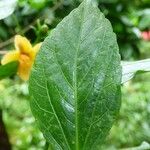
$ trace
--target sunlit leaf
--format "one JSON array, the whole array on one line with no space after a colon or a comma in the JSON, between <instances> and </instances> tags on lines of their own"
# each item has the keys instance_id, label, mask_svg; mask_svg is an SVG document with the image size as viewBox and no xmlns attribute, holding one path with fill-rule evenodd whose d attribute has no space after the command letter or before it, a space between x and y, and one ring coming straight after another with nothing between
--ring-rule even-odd
<instances>
[{"instance_id":1,"label":"sunlit leaf","mask_svg":"<svg viewBox=\"0 0 150 150\"><path fill-rule=\"evenodd\" d=\"M143 71L146 72L150 71L150 59L147 59L139 61L127 62L122 62L122 83L124 83L128 81L133 78L135 74L139 71Z\"/></svg>"},{"instance_id":2,"label":"sunlit leaf","mask_svg":"<svg viewBox=\"0 0 150 150\"><path fill-rule=\"evenodd\" d=\"M30 95L32 96L31 107L33 113L46 139L50 144L51 149L58 150L99 150L101 144L104 140L116 118L120 107L120 102L121 68L120 57L116 37L112 30L111 24L91 1L87 0L82 3L78 8L74 10L53 30L48 38L44 42L35 62L30 79Z\"/></svg>"}]
</instances>

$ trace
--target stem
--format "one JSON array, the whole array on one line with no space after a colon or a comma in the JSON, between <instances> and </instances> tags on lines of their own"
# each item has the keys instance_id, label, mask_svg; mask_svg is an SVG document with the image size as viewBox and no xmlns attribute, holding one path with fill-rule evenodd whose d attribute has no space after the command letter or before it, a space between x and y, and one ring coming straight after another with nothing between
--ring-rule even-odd
<instances>
[{"instance_id":1,"label":"stem","mask_svg":"<svg viewBox=\"0 0 150 150\"><path fill-rule=\"evenodd\" d=\"M0 49L6 46L11 44L13 41L14 37L11 37L11 38L4 42L0 43Z\"/></svg>"}]
</instances>

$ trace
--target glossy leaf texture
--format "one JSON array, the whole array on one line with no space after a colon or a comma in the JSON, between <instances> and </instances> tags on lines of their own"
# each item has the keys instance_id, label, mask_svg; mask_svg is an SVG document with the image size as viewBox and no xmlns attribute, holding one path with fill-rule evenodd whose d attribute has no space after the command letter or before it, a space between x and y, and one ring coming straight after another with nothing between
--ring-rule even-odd
<instances>
[{"instance_id":1,"label":"glossy leaf texture","mask_svg":"<svg viewBox=\"0 0 150 150\"><path fill-rule=\"evenodd\" d=\"M6 78L6 77L10 77L16 74L18 69L18 65L19 65L18 61L14 61L12 62L11 62L5 65L0 66L0 80Z\"/></svg>"},{"instance_id":2,"label":"glossy leaf texture","mask_svg":"<svg viewBox=\"0 0 150 150\"><path fill-rule=\"evenodd\" d=\"M71 12L68 16L64 18L46 39L43 44L38 54L30 77L29 88L30 94L32 98L31 103L31 109L46 139L50 144L51 149L58 150L99 150L99 147L107 135L118 113L120 106L120 102L121 68L120 57L115 34L114 34L110 23L99 10L97 6L93 5L92 1L88 0L82 3L79 7Z\"/></svg>"}]
</instances>

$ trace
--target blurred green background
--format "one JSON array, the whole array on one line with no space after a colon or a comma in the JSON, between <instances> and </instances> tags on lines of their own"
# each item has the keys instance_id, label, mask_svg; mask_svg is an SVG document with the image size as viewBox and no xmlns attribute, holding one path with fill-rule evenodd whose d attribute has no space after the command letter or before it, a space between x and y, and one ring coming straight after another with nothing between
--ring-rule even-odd
<instances>
[{"instance_id":1,"label":"blurred green background","mask_svg":"<svg viewBox=\"0 0 150 150\"><path fill-rule=\"evenodd\" d=\"M122 86L122 106L117 120L101 150L116 150L126 148L139 146L144 141L150 144L150 73L146 73L138 75L131 81ZM14 13L6 19L0 21L0 51L4 51L13 49L13 39L14 35L19 34L26 36L33 44L44 40L44 39L59 22L75 8L80 4L81 0L19 0ZM138 60L150 57L150 0L98 0L100 9L111 22L115 33L116 33L122 59L123 60ZM0 107L3 111L3 117L13 150L43 150L45 145L45 141L35 122L30 110L29 101L28 84L21 81L16 77L0 81Z\"/></svg>"}]
</instances>

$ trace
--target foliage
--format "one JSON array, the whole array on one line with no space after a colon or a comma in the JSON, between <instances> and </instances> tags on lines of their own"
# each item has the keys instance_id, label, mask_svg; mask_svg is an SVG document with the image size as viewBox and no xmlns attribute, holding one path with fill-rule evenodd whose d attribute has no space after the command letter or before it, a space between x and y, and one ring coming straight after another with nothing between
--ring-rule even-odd
<instances>
[{"instance_id":1,"label":"foliage","mask_svg":"<svg viewBox=\"0 0 150 150\"><path fill-rule=\"evenodd\" d=\"M150 140L150 117L149 119L150 114L150 110L149 106L150 102L150 91L149 93L150 85L149 83L150 79L150 73L145 73L147 74L137 75L134 81L125 84L122 88L123 95L122 96L122 105L121 109L120 114L107 139L102 149L103 150L117 150L122 148L133 147L140 145L144 141L150 143L149 138ZM44 144L45 142L34 121L34 119L29 108L28 92L27 88L27 84L16 81L18 79L12 80L8 80L4 79L6 80L0 81L0 107L4 107L4 120L6 124L7 129L9 132L10 140L14 150L26 149L31 150L35 149L42 150L44 149ZM130 97L129 95L130 92Z\"/></svg>"},{"instance_id":2,"label":"foliage","mask_svg":"<svg viewBox=\"0 0 150 150\"><path fill-rule=\"evenodd\" d=\"M17 7L13 15L0 22L0 42L7 40L13 36L17 33L23 34L27 37L33 42L38 42L44 39L47 34L68 14L75 8L80 4L80 0L50 0L44 1L46 0L41 0L37 2L34 0L19 0ZM99 4L99 7L112 24L114 31L117 35L118 42L122 58L126 60L132 60L136 58L143 58L143 53L147 52L147 48L150 49L149 42L144 42L145 44L143 46L143 41L141 38L141 31L149 30L150 26L148 17L150 13L150 4L149 0L131 0L133 1L125 0L98 0ZM0 48L12 42L10 39L7 43L0 44Z\"/></svg>"},{"instance_id":3,"label":"foliage","mask_svg":"<svg viewBox=\"0 0 150 150\"><path fill-rule=\"evenodd\" d=\"M14 14L5 19L0 21L0 50L4 50L0 54L4 54L7 50L12 48L13 37L18 33L27 36L31 41L34 44L43 40L49 34L53 35L56 31L58 27L53 31L54 27L67 15L80 4L82 0L41 0L38 2L35 0L18 0L18 4L14 13ZM127 0L98 0L100 9L111 22L114 30L117 34L117 38L121 56L123 60L132 60L138 58L145 58L150 56L149 50L150 48L150 21L149 17L150 13L150 0L135 0L131 1ZM123 87L123 101L121 113L116 124L111 131L111 133L102 148L110 150L129 147L136 147L132 149L144 149L143 146L149 146L150 141L149 114L149 96L148 92L149 86L148 84L149 78L147 74L147 80L142 74L140 79L139 75L133 82L130 82ZM0 106L4 112L4 121L8 130L13 149L42 149L46 148L44 139L38 131L34 123L34 120L29 110L28 99L29 99L27 90L25 93L20 88L22 85L18 79L11 77L14 81L9 81L8 86L7 84L8 80L4 80L4 82L0 82L0 91L3 93L0 97ZM123 67L123 75L126 79L126 81L133 77L133 76L139 69L143 71L149 71L149 60L142 61L132 62L126 63L122 63ZM11 76L16 72L15 67L13 73L2 71L14 66L6 66L0 66L0 72L1 78L9 75ZM47 63L44 61L44 67L48 70ZM17 88L11 85L16 82ZM61 58L60 56L58 62L62 62ZM57 82L57 85L61 85L61 82ZM24 89L28 88L23 85L23 90ZM142 85L143 77L145 82ZM64 26L66 30L68 24ZM45 52L46 52L46 48L42 48ZM71 40L75 40L74 39L71 35ZM12 12L15 6L12 7ZM37 79L38 83L41 80ZM3 88L7 86L7 89ZM49 71L53 73L52 70ZM56 79L57 76L53 78ZM48 55L47 58L49 60ZM1 6L0 11L1 13Z\"/></svg>"},{"instance_id":4,"label":"foliage","mask_svg":"<svg viewBox=\"0 0 150 150\"><path fill-rule=\"evenodd\" d=\"M23 149L34 150L34 149L43 150L45 142L42 135L39 131L34 121L34 119L31 114L31 112L29 108L29 101L28 88L26 83L19 83L21 82L16 79L14 80L1 80L0 83L0 108L3 108L3 116L6 127L9 135L10 141L12 145L13 150L19 150Z\"/></svg>"},{"instance_id":5,"label":"foliage","mask_svg":"<svg viewBox=\"0 0 150 150\"><path fill-rule=\"evenodd\" d=\"M111 22L115 33L116 33L120 50L121 55L123 60L132 60L136 58L141 58L142 55L141 54L144 49L145 52L146 48L146 45L145 45L141 47L140 41L141 42L142 41L141 36L141 31L149 30L150 28L150 23L149 25L148 21L145 16L149 16L150 14L150 1L148 0L131 0L133 1L127 0L111 0L108 4L107 1L102 3L100 2L100 7L103 11L106 16Z\"/></svg>"},{"instance_id":6,"label":"foliage","mask_svg":"<svg viewBox=\"0 0 150 150\"><path fill-rule=\"evenodd\" d=\"M46 139L49 142L52 149L64 149L69 150L74 149L78 150L99 149L99 147L108 133L118 113L120 106L121 69L119 52L115 34L113 32L110 23L103 15L96 6L93 5L93 2L88 1L84 1L79 7L70 13L67 17L62 20L48 38L43 42L42 47L38 54L30 79L30 93L32 97L31 102L31 106L34 116L35 116Z\"/></svg>"},{"instance_id":7,"label":"foliage","mask_svg":"<svg viewBox=\"0 0 150 150\"><path fill-rule=\"evenodd\" d=\"M149 85L150 77L150 73L147 73L143 75L137 75L133 82L129 82L124 85L122 89L123 94L122 97L122 106L121 108L119 117L116 123L112 129L107 141L104 149L106 149L106 144L108 150L117 149L123 147L121 148L134 147L139 145L144 141L150 143L150 98L149 100L150 94L149 90L150 88L150 83ZM114 143L116 144L114 146L113 142ZM109 147L108 149L108 145L110 145Z\"/></svg>"}]
</instances>

